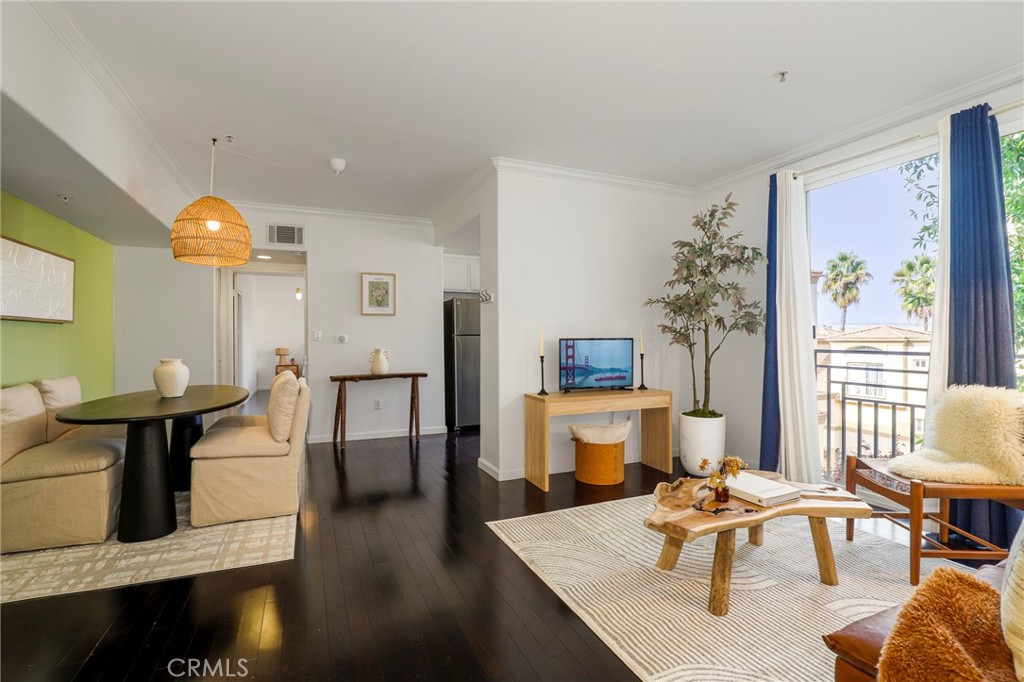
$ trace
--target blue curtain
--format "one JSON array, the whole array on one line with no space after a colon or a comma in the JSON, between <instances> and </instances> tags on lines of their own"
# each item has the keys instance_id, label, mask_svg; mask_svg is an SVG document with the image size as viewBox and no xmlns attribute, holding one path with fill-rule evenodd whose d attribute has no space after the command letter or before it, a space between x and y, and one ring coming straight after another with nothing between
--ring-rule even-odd
<instances>
[{"instance_id":1,"label":"blue curtain","mask_svg":"<svg viewBox=\"0 0 1024 682\"><path fill-rule=\"evenodd\" d=\"M770 177L769 192L766 254L767 262L767 281L765 303L765 347L763 381L761 433L759 469L769 471L778 471L781 434L781 425L779 401L777 337L777 315L776 300L777 278L777 178L775 174Z\"/></svg>"},{"instance_id":2,"label":"blue curtain","mask_svg":"<svg viewBox=\"0 0 1024 682\"><path fill-rule=\"evenodd\" d=\"M950 159L950 315L949 384L982 384L1015 389L1013 289L1011 284L998 128L996 119L989 115L989 104L982 104L951 116ZM952 507L951 523L1003 547L1008 547L1024 516L1024 512L990 501L955 501Z\"/></svg>"}]
</instances>

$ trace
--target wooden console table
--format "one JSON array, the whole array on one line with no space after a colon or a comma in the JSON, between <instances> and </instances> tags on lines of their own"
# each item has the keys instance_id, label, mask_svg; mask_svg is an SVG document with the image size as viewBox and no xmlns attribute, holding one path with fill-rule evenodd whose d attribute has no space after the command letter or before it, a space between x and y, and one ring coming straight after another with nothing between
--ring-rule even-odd
<instances>
[{"instance_id":1,"label":"wooden console table","mask_svg":"<svg viewBox=\"0 0 1024 682\"><path fill-rule=\"evenodd\" d=\"M370 374L332 375L329 380L339 383L333 434L333 442L338 442L340 433L340 439L341 449L345 448L346 418L346 384L350 382L354 383L390 379L411 379L411 385L409 424L409 434L412 438L415 427L415 437L418 442L420 435L419 395L418 384L418 379L427 377L428 373L418 372L407 372L405 373Z\"/></svg>"},{"instance_id":2,"label":"wooden console table","mask_svg":"<svg viewBox=\"0 0 1024 682\"><path fill-rule=\"evenodd\" d=\"M628 391L610 390L557 393L544 396L533 394L525 394L525 478L546 493L549 489L549 419L553 416L641 410L641 463L668 473L672 473L672 425L673 419L671 391L655 389Z\"/></svg>"}]
</instances>

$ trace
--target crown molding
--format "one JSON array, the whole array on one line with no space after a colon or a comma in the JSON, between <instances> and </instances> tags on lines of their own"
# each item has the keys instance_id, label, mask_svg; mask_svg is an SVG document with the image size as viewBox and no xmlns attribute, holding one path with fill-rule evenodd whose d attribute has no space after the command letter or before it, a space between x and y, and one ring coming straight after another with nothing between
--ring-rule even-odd
<instances>
[{"instance_id":1,"label":"crown molding","mask_svg":"<svg viewBox=\"0 0 1024 682\"><path fill-rule=\"evenodd\" d=\"M1024 83L1024 61L1011 67L939 94L823 139L699 185L694 191L701 192L734 182L752 174L773 172L785 166L801 163L817 155L824 154L875 136L925 117L941 115L956 107L977 104L978 98L987 96L996 91Z\"/></svg>"},{"instance_id":2,"label":"crown molding","mask_svg":"<svg viewBox=\"0 0 1024 682\"><path fill-rule=\"evenodd\" d=\"M512 172L538 176L563 178L621 188L641 190L680 196L693 196L694 188L665 183L598 172L563 167L502 157L495 157L490 160L498 172Z\"/></svg>"},{"instance_id":3,"label":"crown molding","mask_svg":"<svg viewBox=\"0 0 1024 682\"><path fill-rule=\"evenodd\" d=\"M496 175L496 170L493 159L487 161L476 169L471 176L467 179L437 213L435 222L440 222L474 194L488 181Z\"/></svg>"},{"instance_id":4,"label":"crown molding","mask_svg":"<svg viewBox=\"0 0 1024 682\"><path fill-rule=\"evenodd\" d=\"M181 190L190 197L199 196L199 191L167 149L128 93L112 73L106 63L74 22L60 2L30 2L30 4L68 51L72 55L125 120Z\"/></svg>"},{"instance_id":5,"label":"crown molding","mask_svg":"<svg viewBox=\"0 0 1024 682\"><path fill-rule=\"evenodd\" d=\"M298 206L230 199L230 203L236 207L240 207L284 213L296 213L306 215L318 215L356 220L363 220L396 223L420 226L433 226L433 222L430 218L406 216L317 207Z\"/></svg>"}]
</instances>

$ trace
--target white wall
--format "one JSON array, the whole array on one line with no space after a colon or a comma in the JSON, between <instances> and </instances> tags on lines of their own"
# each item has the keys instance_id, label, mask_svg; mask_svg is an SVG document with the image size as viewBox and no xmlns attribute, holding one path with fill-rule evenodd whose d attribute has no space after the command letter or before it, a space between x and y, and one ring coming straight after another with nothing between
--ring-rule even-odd
<instances>
[{"instance_id":1,"label":"white wall","mask_svg":"<svg viewBox=\"0 0 1024 682\"><path fill-rule=\"evenodd\" d=\"M498 478L522 477L524 462L523 394L539 390L538 332L543 326L546 337L546 385L557 388L558 337L637 337L643 327L647 354L646 382L649 387L673 390L676 408L690 375L684 374L683 349L670 346L656 328L662 313L642 307L646 298L659 295L672 270L671 242L690 235L691 200L687 192L652 183L620 182L611 178L498 160L497 234L500 259L497 294L500 300L498 389L499 445ZM588 415L552 421L550 471L554 473L573 470L574 456L566 425L573 422L606 423L613 415ZM627 462L639 459L638 439L635 434L627 444ZM482 252L488 240L482 232Z\"/></svg>"},{"instance_id":2,"label":"white wall","mask_svg":"<svg viewBox=\"0 0 1024 682\"><path fill-rule=\"evenodd\" d=\"M807 176L808 181L826 175L841 179L853 173L867 172L900 162L893 159L893 151L878 155L883 166L873 165L871 152L908 139L908 147L921 148L921 141L909 142L914 136L933 134L938 118L985 101L997 108L1020 99L1020 87L1015 86L938 107L932 112L817 154L801 158L795 154L719 180L698 189L695 195L695 211L722 200L729 191L739 204L736 216L730 223L733 229L744 232L746 244L764 247L766 243L768 183L769 175L777 169L785 168L801 172L852 159L850 163ZM764 343L763 334L756 337L731 338L715 359L713 393L716 408L727 414L727 451L742 457L753 465L757 464L760 445L761 402ZM750 283L750 294L758 300L764 300L765 276L763 267ZM1000 118L1001 134L1020 127L1020 112ZM937 152L937 140L934 149L920 154Z\"/></svg>"},{"instance_id":3,"label":"white wall","mask_svg":"<svg viewBox=\"0 0 1024 682\"><path fill-rule=\"evenodd\" d=\"M306 288L304 278L293 276L238 274L235 281L235 287L242 295L242 322L240 339L241 371L243 384L251 391L268 389L275 374L278 359L274 352L275 347L290 348L290 355L301 368L305 354L304 342L304 301L297 300L295 294L296 287Z\"/></svg>"},{"instance_id":4,"label":"white wall","mask_svg":"<svg viewBox=\"0 0 1024 682\"><path fill-rule=\"evenodd\" d=\"M480 451L479 466L492 476L500 479L500 437L499 360L501 341L499 330L499 316L502 304L502 295L499 289L499 271L502 266L499 262L498 245L498 206L497 179L493 162L487 161L460 190L445 211L434 219L434 244L440 244L470 224L479 225L480 237L480 289L492 292L494 300L481 306L481 378Z\"/></svg>"},{"instance_id":5,"label":"white wall","mask_svg":"<svg viewBox=\"0 0 1024 682\"><path fill-rule=\"evenodd\" d=\"M445 433L443 401L443 366L442 249L434 246L431 221L339 212L323 212L236 202L254 234L254 246L265 247L266 223L304 225L306 242L309 349L308 381L312 389L312 407L309 431L311 442L328 442L332 434L337 386L329 380L330 375L369 372L369 355L373 347L385 347L390 351L392 371L424 371L430 375L420 383L422 433ZM348 436L349 440L406 435L408 426L409 382L401 379L348 385ZM396 272L396 316L361 316L360 311L360 272ZM348 334L350 341L345 345L335 341L338 334ZM373 409L374 399L383 402L380 412ZM322 342L314 341L314 331L322 331Z\"/></svg>"},{"instance_id":6,"label":"white wall","mask_svg":"<svg viewBox=\"0 0 1024 682\"><path fill-rule=\"evenodd\" d=\"M114 246L114 353L115 393L153 389L152 372L160 358L181 358L190 370L190 384L215 384L214 311L216 269L180 263L174 260L170 249Z\"/></svg>"}]
</instances>

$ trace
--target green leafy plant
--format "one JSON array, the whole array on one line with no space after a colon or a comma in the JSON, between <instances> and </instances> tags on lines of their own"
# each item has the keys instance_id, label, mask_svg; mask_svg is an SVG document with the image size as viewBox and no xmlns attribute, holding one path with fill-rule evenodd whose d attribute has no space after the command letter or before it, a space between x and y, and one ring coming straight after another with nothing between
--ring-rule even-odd
<instances>
[{"instance_id":1,"label":"green leafy plant","mask_svg":"<svg viewBox=\"0 0 1024 682\"><path fill-rule=\"evenodd\" d=\"M935 292L935 260L929 254L918 254L913 258L903 260L900 266L894 273L890 282L896 286L897 292L901 299L901 306L910 321L915 317L921 320L925 331L927 331L932 312Z\"/></svg>"},{"instance_id":2,"label":"green leafy plant","mask_svg":"<svg viewBox=\"0 0 1024 682\"><path fill-rule=\"evenodd\" d=\"M711 408L711 374L712 360L732 332L737 331L750 335L757 334L764 324L762 302L756 301L748 302L746 288L731 278L734 274L753 275L757 264L765 259L761 250L741 243L742 232L728 236L723 233L734 214L737 203L731 200L731 192L721 204L715 204L693 216L692 226L698 231L695 239L675 241L673 259L675 266L672 278L665 283L668 293L660 297L648 299L643 306L662 306L665 322L658 327L670 339L670 343L685 347L690 357L693 409L685 414L697 417L721 417L720 413ZM699 398L696 365L698 347L703 351L703 395Z\"/></svg>"},{"instance_id":3,"label":"green leafy plant","mask_svg":"<svg viewBox=\"0 0 1024 682\"><path fill-rule=\"evenodd\" d=\"M840 330L845 331L848 308L860 302L860 289L872 281L873 275L868 271L866 262L853 252L840 252L834 258L827 260L825 274L823 279L822 289L840 309L841 313L840 322Z\"/></svg>"}]
</instances>

